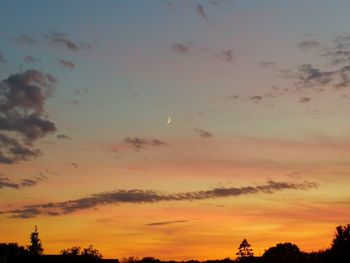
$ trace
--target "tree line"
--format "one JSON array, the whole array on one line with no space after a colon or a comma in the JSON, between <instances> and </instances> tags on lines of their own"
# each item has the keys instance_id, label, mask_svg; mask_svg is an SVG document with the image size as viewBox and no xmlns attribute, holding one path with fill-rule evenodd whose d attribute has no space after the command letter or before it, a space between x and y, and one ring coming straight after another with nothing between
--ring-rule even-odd
<instances>
[{"instance_id":1,"label":"tree line","mask_svg":"<svg viewBox=\"0 0 350 263\"><path fill-rule=\"evenodd\" d=\"M350 263L350 224L337 226L332 240L330 248L316 252L307 253L300 250L297 245L289 242L276 244L275 246L269 248L259 257L254 256L254 252L249 242L244 238L237 250L235 259L228 258L221 260L208 260L203 263L295 263ZM6 262L21 262L15 259L26 260L34 257L36 261L27 260L26 262L102 262L102 254L91 245L85 248L79 246L75 246L61 250L59 255L50 258L46 256L46 260L37 260L40 258L45 258L43 246L39 236L37 226L30 235L30 245L25 247L20 246L16 243L4 243L0 244L0 263ZM141 259L134 257L120 259L122 263L179 263L175 261L162 261L153 257L145 257ZM196 260L190 260L185 263L201 263ZM118 260L114 260L113 262L118 262Z\"/></svg>"}]
</instances>

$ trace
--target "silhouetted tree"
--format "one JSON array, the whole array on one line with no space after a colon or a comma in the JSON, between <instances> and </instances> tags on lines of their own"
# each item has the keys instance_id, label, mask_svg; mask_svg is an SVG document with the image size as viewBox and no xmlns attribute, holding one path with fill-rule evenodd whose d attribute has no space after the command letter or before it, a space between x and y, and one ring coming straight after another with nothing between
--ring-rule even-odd
<instances>
[{"instance_id":1,"label":"silhouetted tree","mask_svg":"<svg viewBox=\"0 0 350 263\"><path fill-rule=\"evenodd\" d=\"M101 259L103 257L101 253L91 245L87 247L82 249L80 246L75 246L70 248L64 249L60 251L61 255L68 256L84 256L97 259Z\"/></svg>"},{"instance_id":2,"label":"silhouetted tree","mask_svg":"<svg viewBox=\"0 0 350 263\"><path fill-rule=\"evenodd\" d=\"M60 253L61 255L68 256L77 256L81 254L81 247L79 246L74 246L74 247L61 250Z\"/></svg>"},{"instance_id":3,"label":"silhouetted tree","mask_svg":"<svg viewBox=\"0 0 350 263\"><path fill-rule=\"evenodd\" d=\"M135 263L139 261L140 261L137 257L131 256L129 257L123 257L121 260L122 263Z\"/></svg>"},{"instance_id":4,"label":"silhouetted tree","mask_svg":"<svg viewBox=\"0 0 350 263\"><path fill-rule=\"evenodd\" d=\"M162 262L160 260L153 257L144 257L138 262L143 263L158 263Z\"/></svg>"},{"instance_id":5,"label":"silhouetted tree","mask_svg":"<svg viewBox=\"0 0 350 263\"><path fill-rule=\"evenodd\" d=\"M30 239L31 243L28 247L28 251L30 255L42 255L43 253L43 249L42 244L39 238L39 234L37 230L37 226L35 226L35 231L31 233Z\"/></svg>"},{"instance_id":6,"label":"silhouetted tree","mask_svg":"<svg viewBox=\"0 0 350 263\"><path fill-rule=\"evenodd\" d=\"M241 260L245 258L252 257L253 257L254 254L252 248L251 250L251 246L245 238L244 238L239 247L238 248L238 252L236 253L238 261L239 260Z\"/></svg>"},{"instance_id":7,"label":"silhouetted tree","mask_svg":"<svg viewBox=\"0 0 350 263\"><path fill-rule=\"evenodd\" d=\"M339 225L341 226L336 227L336 232L333 239L331 249L331 253L332 257L336 258L338 262L349 262L350 260L350 224L349 224L345 226Z\"/></svg>"},{"instance_id":8,"label":"silhouetted tree","mask_svg":"<svg viewBox=\"0 0 350 263\"><path fill-rule=\"evenodd\" d=\"M91 245L89 246L88 247L83 249L81 253L82 256L87 256L92 257L97 259L101 259L103 257L101 253Z\"/></svg>"},{"instance_id":9,"label":"silhouetted tree","mask_svg":"<svg viewBox=\"0 0 350 263\"><path fill-rule=\"evenodd\" d=\"M301 262L303 253L301 252L300 251L297 245L290 243L280 243L273 247L272 247L265 251L263 255L265 262L275 262L292 263Z\"/></svg>"},{"instance_id":10,"label":"silhouetted tree","mask_svg":"<svg viewBox=\"0 0 350 263\"><path fill-rule=\"evenodd\" d=\"M0 255L11 256L9 257L18 256L22 256L27 255L28 252L27 251L23 246L20 246L16 243L1 243L0 246Z\"/></svg>"}]
</instances>

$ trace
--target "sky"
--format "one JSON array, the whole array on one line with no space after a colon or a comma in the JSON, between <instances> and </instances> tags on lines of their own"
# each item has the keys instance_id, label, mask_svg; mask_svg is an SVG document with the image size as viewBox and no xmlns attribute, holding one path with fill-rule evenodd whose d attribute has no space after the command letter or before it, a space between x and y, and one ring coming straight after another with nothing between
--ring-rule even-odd
<instances>
[{"instance_id":1,"label":"sky","mask_svg":"<svg viewBox=\"0 0 350 263\"><path fill-rule=\"evenodd\" d=\"M349 1L205 0L71 1L35 1L4 0L0 4L0 168L0 242L17 242L22 245L29 244L29 236L36 224L46 253L55 254L68 247L93 245L107 258L140 257L151 256L166 260L211 259L234 258L241 241L246 238L257 256L263 254L265 249L282 242L293 242L306 252L329 248L336 225L349 223L350 211L349 177L350 169L350 60Z\"/></svg>"}]
</instances>

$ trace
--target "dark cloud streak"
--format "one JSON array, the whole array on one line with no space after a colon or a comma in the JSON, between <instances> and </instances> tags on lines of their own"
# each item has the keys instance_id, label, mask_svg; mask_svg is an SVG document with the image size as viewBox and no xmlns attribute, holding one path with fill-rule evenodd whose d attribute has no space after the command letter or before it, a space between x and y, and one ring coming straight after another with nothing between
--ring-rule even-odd
<instances>
[{"instance_id":1,"label":"dark cloud streak","mask_svg":"<svg viewBox=\"0 0 350 263\"><path fill-rule=\"evenodd\" d=\"M229 63L234 63L235 59L234 52L230 49L226 49L228 50L221 51L217 57L219 60L222 60Z\"/></svg>"},{"instance_id":2,"label":"dark cloud streak","mask_svg":"<svg viewBox=\"0 0 350 263\"><path fill-rule=\"evenodd\" d=\"M89 44L85 43L77 43L70 39L66 34L58 32L48 32L50 33L46 33L43 35L44 37L47 41L49 45L56 45L65 48L70 51L74 51L74 52L86 49L90 49L91 47Z\"/></svg>"},{"instance_id":3,"label":"dark cloud streak","mask_svg":"<svg viewBox=\"0 0 350 263\"><path fill-rule=\"evenodd\" d=\"M140 149L144 148L148 146L158 146L163 145L166 143L162 141L157 139L150 139L134 137L126 137L123 141L131 147L135 149Z\"/></svg>"},{"instance_id":4,"label":"dark cloud streak","mask_svg":"<svg viewBox=\"0 0 350 263\"><path fill-rule=\"evenodd\" d=\"M150 226L160 226L172 224L183 223L188 222L188 220L175 220L173 221L169 221L155 222L147 224L145 225Z\"/></svg>"},{"instance_id":5,"label":"dark cloud streak","mask_svg":"<svg viewBox=\"0 0 350 263\"><path fill-rule=\"evenodd\" d=\"M213 134L207 131L201 129L197 129L197 128L193 130L195 133L201 137L206 138L212 138L213 136Z\"/></svg>"},{"instance_id":6,"label":"dark cloud streak","mask_svg":"<svg viewBox=\"0 0 350 263\"><path fill-rule=\"evenodd\" d=\"M5 188L19 189L27 187L31 187L35 186L40 182L46 179L47 179L47 177L41 174L40 176L29 179L22 179L18 182L17 183L12 181L7 177L0 176L0 189Z\"/></svg>"},{"instance_id":7,"label":"dark cloud streak","mask_svg":"<svg viewBox=\"0 0 350 263\"><path fill-rule=\"evenodd\" d=\"M0 63L5 63L6 62L2 53L1 52L0 50Z\"/></svg>"},{"instance_id":8,"label":"dark cloud streak","mask_svg":"<svg viewBox=\"0 0 350 263\"><path fill-rule=\"evenodd\" d=\"M57 62L60 68L65 69L73 69L75 68L75 64L72 62L67 60L61 59L57 59Z\"/></svg>"},{"instance_id":9,"label":"dark cloud streak","mask_svg":"<svg viewBox=\"0 0 350 263\"><path fill-rule=\"evenodd\" d=\"M181 55L187 54L189 53L192 46L191 42L189 42L185 44L175 42L172 46L173 51L178 52L176 53L183 54Z\"/></svg>"},{"instance_id":10,"label":"dark cloud streak","mask_svg":"<svg viewBox=\"0 0 350 263\"><path fill-rule=\"evenodd\" d=\"M205 11L204 6L201 4L197 4L196 9L199 16L207 22L209 22L208 18Z\"/></svg>"},{"instance_id":11,"label":"dark cloud streak","mask_svg":"<svg viewBox=\"0 0 350 263\"><path fill-rule=\"evenodd\" d=\"M167 194L160 193L152 190L118 190L110 192L104 192L96 194L83 198L61 202L30 205L25 206L21 208L6 212L15 218L30 218L42 215L49 216L53 216L67 214L82 210L108 205L114 205L126 203L138 204L147 203L153 203L167 201L190 201L203 200L217 198L222 198L237 197L243 195L260 194L258 193L271 194L281 191L288 190L307 190L317 188L318 184L311 182L296 183L282 182L278 182L270 180L264 184L255 186L237 187L220 187L209 190L198 191Z\"/></svg>"},{"instance_id":12,"label":"dark cloud streak","mask_svg":"<svg viewBox=\"0 0 350 263\"><path fill-rule=\"evenodd\" d=\"M310 40L306 41L303 41L298 44L298 48L304 50L309 50L320 47L320 43L316 41Z\"/></svg>"},{"instance_id":13,"label":"dark cloud streak","mask_svg":"<svg viewBox=\"0 0 350 263\"><path fill-rule=\"evenodd\" d=\"M72 139L68 136L64 134L59 134L55 137L57 137L57 139L65 139L69 140Z\"/></svg>"}]
</instances>

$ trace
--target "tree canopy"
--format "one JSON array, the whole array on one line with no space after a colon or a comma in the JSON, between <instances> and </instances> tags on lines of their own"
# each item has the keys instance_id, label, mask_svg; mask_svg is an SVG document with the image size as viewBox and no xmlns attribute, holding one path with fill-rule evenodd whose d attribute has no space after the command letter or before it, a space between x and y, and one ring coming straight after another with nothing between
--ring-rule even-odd
<instances>
[{"instance_id":1,"label":"tree canopy","mask_svg":"<svg viewBox=\"0 0 350 263\"><path fill-rule=\"evenodd\" d=\"M238 252L236 253L237 259L240 259L249 257L253 257L254 256L253 249L252 251L251 246L245 238L244 238L239 247L238 248Z\"/></svg>"},{"instance_id":2,"label":"tree canopy","mask_svg":"<svg viewBox=\"0 0 350 263\"><path fill-rule=\"evenodd\" d=\"M30 255L42 255L44 250L42 246L41 240L39 238L39 234L37 228L37 226L35 226L35 228L34 232L32 232L30 236L30 240L31 244L28 247L28 251Z\"/></svg>"}]
</instances>

